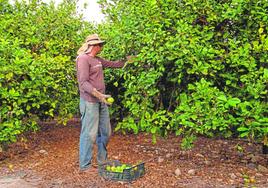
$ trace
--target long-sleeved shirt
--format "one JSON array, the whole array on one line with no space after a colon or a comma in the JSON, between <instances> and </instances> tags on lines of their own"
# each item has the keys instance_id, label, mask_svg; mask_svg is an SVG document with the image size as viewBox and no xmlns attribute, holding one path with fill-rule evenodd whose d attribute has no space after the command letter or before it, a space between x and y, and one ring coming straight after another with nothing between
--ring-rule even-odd
<instances>
[{"instance_id":1,"label":"long-sleeved shirt","mask_svg":"<svg viewBox=\"0 0 268 188\"><path fill-rule=\"evenodd\" d=\"M99 57L93 57L86 54L81 54L83 55L78 56L76 61L77 77L78 83L79 85L80 97L89 102L99 102L99 100L91 94L92 90L95 88L100 92L105 95L105 87L103 69L104 68L108 67L109 68L119 68L124 66L124 62L122 61L109 61Z\"/></svg>"}]
</instances>

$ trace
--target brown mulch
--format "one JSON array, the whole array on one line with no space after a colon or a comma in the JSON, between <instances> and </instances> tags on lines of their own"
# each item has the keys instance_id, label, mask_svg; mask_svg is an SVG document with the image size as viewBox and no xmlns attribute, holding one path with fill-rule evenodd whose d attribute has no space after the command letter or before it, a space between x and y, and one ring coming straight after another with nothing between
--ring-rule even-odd
<instances>
[{"instance_id":1,"label":"brown mulch","mask_svg":"<svg viewBox=\"0 0 268 188\"><path fill-rule=\"evenodd\" d=\"M73 120L66 126L53 125L55 123L49 123L42 125L42 131L30 134L22 138L16 143L10 145L8 150L0 152L0 185L7 185L13 180L17 180L11 187L15 187L27 182L27 187L69 187L112 187L116 188L125 187L164 187L187 187L192 188L224 187L268 187L268 173L264 170L268 168L267 155L261 154L261 149L260 145L254 145L244 141L220 139L212 139L199 137L195 143L195 147L189 151L183 151L180 147L180 142L181 138L172 135L167 138L158 138L156 144L152 143L151 136L141 133L137 135L129 134L114 133L108 145L109 159L113 160L117 159L124 163L129 163L133 164L143 160L145 163L146 172L144 176L130 183L122 182L118 182L106 180L99 176L96 169L85 173L80 173L78 165L78 150L80 126L78 120ZM96 163L96 147L94 147L94 159L93 163ZM179 167L181 174L176 176L175 171ZM264 169L260 170L260 164ZM236 149L239 144L240 150Z\"/></svg>"}]
</instances>

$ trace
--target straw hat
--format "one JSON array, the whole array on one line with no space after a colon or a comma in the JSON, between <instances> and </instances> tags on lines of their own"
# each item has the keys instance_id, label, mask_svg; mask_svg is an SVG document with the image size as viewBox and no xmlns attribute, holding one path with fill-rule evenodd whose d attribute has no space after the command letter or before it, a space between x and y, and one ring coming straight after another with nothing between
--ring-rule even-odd
<instances>
[{"instance_id":1,"label":"straw hat","mask_svg":"<svg viewBox=\"0 0 268 188\"><path fill-rule=\"evenodd\" d=\"M86 39L85 43L89 44L87 45L91 45L102 44L106 42L104 41L102 41L97 34L91 34L93 35L89 35Z\"/></svg>"},{"instance_id":2,"label":"straw hat","mask_svg":"<svg viewBox=\"0 0 268 188\"><path fill-rule=\"evenodd\" d=\"M77 52L78 55L85 53L89 53L92 49L94 45L100 44L104 44L106 42L100 39L100 37L96 34L91 34L93 35L89 35L86 39L84 43Z\"/></svg>"}]
</instances>

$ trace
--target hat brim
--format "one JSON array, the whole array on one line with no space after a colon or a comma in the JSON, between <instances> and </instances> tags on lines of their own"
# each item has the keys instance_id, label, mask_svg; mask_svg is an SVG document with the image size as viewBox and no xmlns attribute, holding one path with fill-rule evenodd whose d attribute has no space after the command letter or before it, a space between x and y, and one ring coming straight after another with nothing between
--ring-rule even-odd
<instances>
[{"instance_id":1,"label":"hat brim","mask_svg":"<svg viewBox=\"0 0 268 188\"><path fill-rule=\"evenodd\" d=\"M89 45L94 45L101 44L105 44L107 42L103 41L99 40L100 41L90 41L86 43Z\"/></svg>"}]
</instances>

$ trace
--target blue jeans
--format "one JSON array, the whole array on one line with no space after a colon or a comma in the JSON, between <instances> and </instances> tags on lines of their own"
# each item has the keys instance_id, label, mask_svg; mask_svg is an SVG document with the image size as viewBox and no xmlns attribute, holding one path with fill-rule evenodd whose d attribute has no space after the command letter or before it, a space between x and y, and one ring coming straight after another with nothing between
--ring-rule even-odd
<instances>
[{"instance_id":1,"label":"blue jeans","mask_svg":"<svg viewBox=\"0 0 268 188\"><path fill-rule=\"evenodd\" d=\"M80 169L83 170L89 168L91 165L92 156L93 152L93 145L96 140L98 148L97 159L98 164L104 163L107 159L107 147L108 141L111 135L111 128L108 108L106 104L102 103L92 103L88 102L81 98L80 99L80 104L81 122L82 126L80 135L79 156L79 161Z\"/></svg>"}]
</instances>

